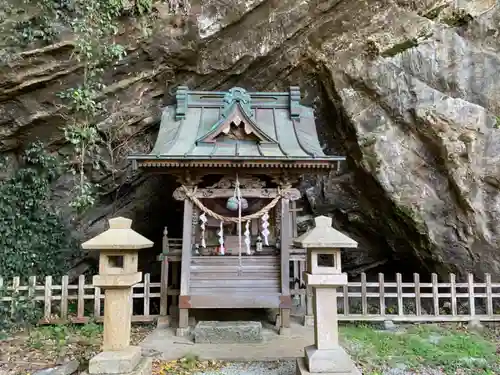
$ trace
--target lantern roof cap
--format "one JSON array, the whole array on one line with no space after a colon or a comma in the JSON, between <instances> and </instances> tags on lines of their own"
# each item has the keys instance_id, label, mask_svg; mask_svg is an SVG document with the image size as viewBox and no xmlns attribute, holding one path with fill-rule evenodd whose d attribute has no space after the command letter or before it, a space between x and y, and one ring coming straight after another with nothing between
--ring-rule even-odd
<instances>
[{"instance_id":1,"label":"lantern roof cap","mask_svg":"<svg viewBox=\"0 0 500 375\"><path fill-rule=\"evenodd\" d=\"M300 236L293 241L296 246L300 246L306 248L357 248L358 243L349 237L332 227L332 218L325 216L319 216L314 219L316 226Z\"/></svg>"},{"instance_id":2,"label":"lantern roof cap","mask_svg":"<svg viewBox=\"0 0 500 375\"><path fill-rule=\"evenodd\" d=\"M153 242L143 236L132 229L131 230L132 220L124 217L118 217L109 219L109 229L82 244L82 249L93 250L131 250L136 249L149 248L153 246Z\"/></svg>"}]
</instances>

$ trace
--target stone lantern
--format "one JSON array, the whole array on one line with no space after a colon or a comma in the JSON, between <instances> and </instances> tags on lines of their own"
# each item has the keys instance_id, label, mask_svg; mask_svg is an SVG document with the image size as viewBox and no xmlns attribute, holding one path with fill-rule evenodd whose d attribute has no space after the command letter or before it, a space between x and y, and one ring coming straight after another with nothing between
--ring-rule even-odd
<instances>
[{"instance_id":1,"label":"stone lantern","mask_svg":"<svg viewBox=\"0 0 500 375\"><path fill-rule=\"evenodd\" d=\"M305 348L305 358L297 359L297 374L350 375L361 374L354 364L350 357L339 344L338 337L337 287L347 285L347 275L341 272L341 248L356 248L358 243L332 227L332 219L325 216L315 217L315 227L294 240L294 244L307 250L307 270L304 275L307 286L312 287L314 295L314 303L313 308L314 316L315 344Z\"/></svg>"},{"instance_id":2,"label":"stone lantern","mask_svg":"<svg viewBox=\"0 0 500 375\"><path fill-rule=\"evenodd\" d=\"M142 273L138 271L138 250L153 247L153 242L131 229L132 220L121 217L109 219L109 229L81 245L83 249L92 250L100 250L99 265L99 274L94 276L93 281L94 286L103 288L105 292L103 352L91 359L89 363L89 374L142 374L151 373L151 358L141 358L141 348L134 346L130 346L132 307L132 287L141 281Z\"/></svg>"}]
</instances>

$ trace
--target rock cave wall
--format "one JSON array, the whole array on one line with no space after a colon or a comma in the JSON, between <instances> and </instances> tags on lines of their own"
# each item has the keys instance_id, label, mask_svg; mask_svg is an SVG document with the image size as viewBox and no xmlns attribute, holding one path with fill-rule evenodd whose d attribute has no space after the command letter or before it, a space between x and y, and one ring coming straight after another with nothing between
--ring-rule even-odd
<instances>
[{"instance_id":1,"label":"rock cave wall","mask_svg":"<svg viewBox=\"0 0 500 375\"><path fill-rule=\"evenodd\" d=\"M493 77L500 77L500 11L493 0L448 1L444 0L304 0L258 0L236 1L191 0L184 13L164 2L155 2L156 20L153 34L144 41L140 24L125 20L119 37L128 47L128 56L106 73L107 89L102 93L107 115L96 120L102 132L113 131L115 145L114 168L90 172L103 191L99 202L83 216L75 218L66 206L71 193L70 176L63 176L54 187L55 201L81 237L88 238L104 229L108 216L120 214L134 219L135 229L154 240L159 251L163 226L176 226L170 199L175 183L167 177L145 176L131 170L124 157L131 151L150 151L156 135L162 106L172 103L174 87L183 84L193 89L216 90L237 86L260 91L284 90L291 85L300 85L305 105L315 106L320 137L328 153L345 154L348 160L341 172L321 181L306 175L302 186L311 214L329 214L335 219L335 225L360 242L359 252L346 256L346 267L354 273L378 264L391 272L474 272L479 278L486 272L500 274L499 230L497 225L500 214L498 163L500 147L496 126L500 108L500 85ZM0 68L0 153L16 157L29 142L41 138L51 151L64 155L69 152L60 129L68 117L56 94L77 82L81 73L71 57L72 45L69 39L25 52ZM300 221L306 226L309 218L305 215Z\"/></svg>"}]
</instances>

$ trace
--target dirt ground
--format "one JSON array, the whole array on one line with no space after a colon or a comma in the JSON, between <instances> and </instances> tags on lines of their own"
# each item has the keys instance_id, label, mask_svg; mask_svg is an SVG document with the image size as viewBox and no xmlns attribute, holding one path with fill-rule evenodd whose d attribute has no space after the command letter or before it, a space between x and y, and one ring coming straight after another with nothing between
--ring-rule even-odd
<instances>
[{"instance_id":1,"label":"dirt ground","mask_svg":"<svg viewBox=\"0 0 500 375\"><path fill-rule=\"evenodd\" d=\"M500 373L500 331L498 326L490 327L483 332L479 333L461 325L401 325L394 331L384 331L374 326L362 325L345 325L339 329L343 345L364 374L373 375L399 374L404 375L413 374L492 375ZM102 335L102 325L90 323L83 325L40 326L29 330L16 331L0 337L0 375L30 375L39 369L49 368L67 361L78 360L81 372L87 369L88 360L101 351ZM294 362L281 361L252 363L233 363L227 359L209 360L192 350L180 359L167 358L159 351L147 347L145 339L155 328L150 325L133 325L130 344L137 345L142 342L145 354L154 358L153 367L153 375L211 375L215 374L232 375L248 374L252 375L271 374L271 368L278 375L293 374ZM276 366L275 370L268 366Z\"/></svg>"},{"instance_id":2,"label":"dirt ground","mask_svg":"<svg viewBox=\"0 0 500 375\"><path fill-rule=\"evenodd\" d=\"M82 371L90 359L100 351L102 340L102 326L92 323L83 325L40 326L29 330L21 330L5 336L0 339L0 374L19 375L25 375L30 374L37 370L50 367L71 360L79 360ZM132 344L138 344L152 331L153 327L134 325L132 329L131 340Z\"/></svg>"}]
</instances>

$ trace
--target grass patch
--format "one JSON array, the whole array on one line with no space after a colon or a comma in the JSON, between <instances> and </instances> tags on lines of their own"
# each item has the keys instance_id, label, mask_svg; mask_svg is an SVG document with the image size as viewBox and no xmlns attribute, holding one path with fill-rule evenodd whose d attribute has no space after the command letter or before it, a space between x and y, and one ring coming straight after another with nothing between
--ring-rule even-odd
<instances>
[{"instance_id":1,"label":"grass patch","mask_svg":"<svg viewBox=\"0 0 500 375\"><path fill-rule=\"evenodd\" d=\"M443 22L449 26L454 27L464 27L468 26L471 21L473 20L473 17L464 10L462 9L458 9L460 10L453 10L453 12L448 16L443 19Z\"/></svg>"},{"instance_id":2,"label":"grass patch","mask_svg":"<svg viewBox=\"0 0 500 375\"><path fill-rule=\"evenodd\" d=\"M419 13L421 16L431 20L436 20L439 16L442 11L448 7L448 5L443 5L436 7L425 13L421 14Z\"/></svg>"},{"instance_id":3,"label":"grass patch","mask_svg":"<svg viewBox=\"0 0 500 375\"><path fill-rule=\"evenodd\" d=\"M407 50L418 46L418 42L417 39L413 38L404 41L400 43L394 45L381 53L382 57L392 57L403 52Z\"/></svg>"},{"instance_id":4,"label":"grass patch","mask_svg":"<svg viewBox=\"0 0 500 375\"><path fill-rule=\"evenodd\" d=\"M346 347L358 364L362 366L365 373L374 373L388 367L405 366L416 369L424 367L440 368L445 374L457 374L457 370L461 370L460 374L481 374L486 375L500 373L500 357L496 352L496 345L485 337L469 331L431 325L410 326L398 332L379 331L369 326L361 325L341 327L341 334Z\"/></svg>"}]
</instances>

